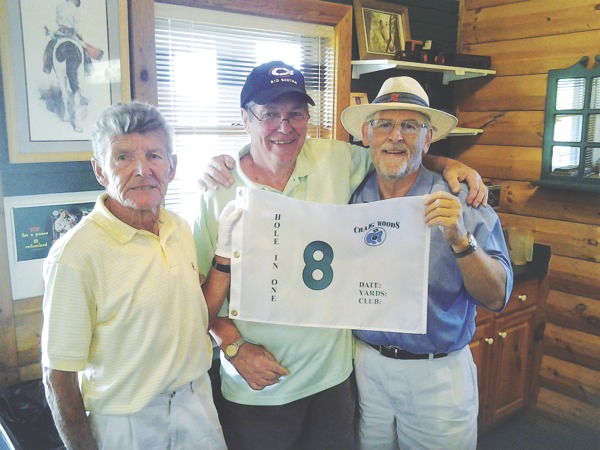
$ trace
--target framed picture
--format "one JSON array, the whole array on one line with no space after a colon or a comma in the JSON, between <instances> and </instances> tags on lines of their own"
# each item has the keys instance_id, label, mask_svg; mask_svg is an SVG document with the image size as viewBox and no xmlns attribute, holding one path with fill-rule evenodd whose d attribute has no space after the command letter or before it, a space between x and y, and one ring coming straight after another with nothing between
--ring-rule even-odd
<instances>
[{"instance_id":1,"label":"framed picture","mask_svg":"<svg viewBox=\"0 0 600 450\"><path fill-rule=\"evenodd\" d=\"M394 59L396 52L404 50L405 41L410 38L408 10L406 6L373 0L353 0L360 59Z\"/></svg>"},{"instance_id":2,"label":"framed picture","mask_svg":"<svg viewBox=\"0 0 600 450\"><path fill-rule=\"evenodd\" d=\"M42 265L55 241L66 233L78 223L93 209L96 199L103 191L81 192L27 196L5 197L4 203L11 285L13 300L22 299L42 295L44 287L42 272Z\"/></svg>"},{"instance_id":3,"label":"framed picture","mask_svg":"<svg viewBox=\"0 0 600 450\"><path fill-rule=\"evenodd\" d=\"M369 103L367 94L366 93L358 92L352 92L350 95L350 106L365 104Z\"/></svg>"},{"instance_id":4,"label":"framed picture","mask_svg":"<svg viewBox=\"0 0 600 450\"><path fill-rule=\"evenodd\" d=\"M0 52L5 98L9 155L10 163L26 163L88 160L91 156L90 132L100 112L110 105L130 98L127 17L127 0L0 0Z\"/></svg>"}]
</instances>

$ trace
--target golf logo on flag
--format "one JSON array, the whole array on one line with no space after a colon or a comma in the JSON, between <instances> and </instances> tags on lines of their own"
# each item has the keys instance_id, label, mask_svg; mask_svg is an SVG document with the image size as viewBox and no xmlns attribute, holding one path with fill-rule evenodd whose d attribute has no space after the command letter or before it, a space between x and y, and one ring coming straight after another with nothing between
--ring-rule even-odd
<instances>
[{"instance_id":1,"label":"golf logo on flag","mask_svg":"<svg viewBox=\"0 0 600 450\"><path fill-rule=\"evenodd\" d=\"M365 243L369 246L377 246L382 244L385 240L386 236L385 229L378 227L368 232L365 237Z\"/></svg>"}]
</instances>

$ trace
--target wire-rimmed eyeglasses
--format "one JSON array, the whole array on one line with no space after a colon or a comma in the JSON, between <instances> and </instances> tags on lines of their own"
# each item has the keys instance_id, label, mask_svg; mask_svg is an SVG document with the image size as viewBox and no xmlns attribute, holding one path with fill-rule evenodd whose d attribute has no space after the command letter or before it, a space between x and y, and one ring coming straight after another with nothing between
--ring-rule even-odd
<instances>
[{"instance_id":1,"label":"wire-rimmed eyeglasses","mask_svg":"<svg viewBox=\"0 0 600 450\"><path fill-rule=\"evenodd\" d=\"M269 112L265 113L260 117L253 112L250 108L246 108L256 119L260 121L265 128L272 129L279 128L283 121L287 121L293 127L305 126L311 116L307 113L293 111L288 113L285 119L281 113Z\"/></svg>"},{"instance_id":2,"label":"wire-rimmed eyeglasses","mask_svg":"<svg viewBox=\"0 0 600 450\"><path fill-rule=\"evenodd\" d=\"M427 124L419 122L415 120L408 120L397 123L387 119L374 119L367 122L372 126L372 128L374 133L380 135L389 135L398 125L402 135L414 135L420 132L421 129L430 127Z\"/></svg>"}]
</instances>

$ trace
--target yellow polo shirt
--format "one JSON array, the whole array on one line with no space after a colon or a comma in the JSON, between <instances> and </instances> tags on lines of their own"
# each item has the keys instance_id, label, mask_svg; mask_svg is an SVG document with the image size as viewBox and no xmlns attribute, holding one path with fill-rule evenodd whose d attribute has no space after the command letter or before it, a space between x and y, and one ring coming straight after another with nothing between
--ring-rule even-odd
<instances>
[{"instance_id":1,"label":"yellow polo shirt","mask_svg":"<svg viewBox=\"0 0 600 450\"><path fill-rule=\"evenodd\" d=\"M194 241L188 225L181 217L161 209L159 236L130 227L113 216L104 205L106 193L99 197L92 213L52 247L44 265L45 292L43 301L42 364L52 369L80 372L83 400L87 410L102 414L131 414L140 410L159 393L182 385L205 373L211 365L212 347L207 334L208 317L206 305L199 282Z\"/></svg>"}]
</instances>

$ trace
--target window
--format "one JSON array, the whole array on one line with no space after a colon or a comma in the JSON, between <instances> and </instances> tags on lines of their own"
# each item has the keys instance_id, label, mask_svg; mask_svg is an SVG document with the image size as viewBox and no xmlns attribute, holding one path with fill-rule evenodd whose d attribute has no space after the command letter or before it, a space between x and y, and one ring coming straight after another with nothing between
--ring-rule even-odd
<instances>
[{"instance_id":1,"label":"window","mask_svg":"<svg viewBox=\"0 0 600 450\"><path fill-rule=\"evenodd\" d=\"M561 70L550 70L548 76L548 83L541 184L553 186L596 191L600 191L600 71L597 67L587 70L588 57L584 57L573 67Z\"/></svg>"},{"instance_id":2,"label":"window","mask_svg":"<svg viewBox=\"0 0 600 450\"><path fill-rule=\"evenodd\" d=\"M317 105L312 107L308 133L311 137L333 138L334 113L334 72L333 27L254 17L244 15L170 5L155 4L155 30L158 106L175 129L175 147L178 159L177 178L170 185L165 205L191 222L195 216L197 197L196 180L206 161L213 155L235 153L250 140L241 124L239 94L249 72L258 64L279 59L301 70L305 74L307 90Z\"/></svg>"}]
</instances>

